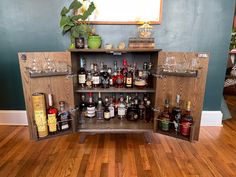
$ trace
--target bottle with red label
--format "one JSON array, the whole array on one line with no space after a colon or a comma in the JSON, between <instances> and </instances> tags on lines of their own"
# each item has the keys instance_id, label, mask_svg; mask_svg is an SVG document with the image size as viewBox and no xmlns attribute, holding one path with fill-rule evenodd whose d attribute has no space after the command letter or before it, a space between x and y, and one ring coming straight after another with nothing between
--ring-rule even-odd
<instances>
[{"instance_id":1,"label":"bottle with red label","mask_svg":"<svg viewBox=\"0 0 236 177\"><path fill-rule=\"evenodd\" d=\"M123 88L124 86L124 77L121 72L121 71L120 67L117 71L118 72L115 80L115 87L119 88Z\"/></svg>"},{"instance_id":2,"label":"bottle with red label","mask_svg":"<svg viewBox=\"0 0 236 177\"><path fill-rule=\"evenodd\" d=\"M49 108L47 110L47 120L49 129L49 133L51 134L55 134L57 131L57 118L58 110L54 107L53 106L53 101L52 94L48 94L48 100Z\"/></svg>"},{"instance_id":3,"label":"bottle with red label","mask_svg":"<svg viewBox=\"0 0 236 177\"><path fill-rule=\"evenodd\" d=\"M180 122L180 133L185 136L189 136L190 134L190 129L193 122L193 117L191 115L191 103L189 100L187 103L187 107L184 114L181 119Z\"/></svg>"}]
</instances>

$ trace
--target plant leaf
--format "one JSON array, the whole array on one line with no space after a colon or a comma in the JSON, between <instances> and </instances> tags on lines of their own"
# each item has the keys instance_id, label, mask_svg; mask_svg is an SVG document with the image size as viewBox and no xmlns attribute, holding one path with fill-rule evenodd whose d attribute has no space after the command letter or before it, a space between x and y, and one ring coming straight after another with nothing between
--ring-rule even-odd
<instances>
[{"instance_id":1,"label":"plant leaf","mask_svg":"<svg viewBox=\"0 0 236 177\"><path fill-rule=\"evenodd\" d=\"M85 20L92 14L96 7L95 6L93 2L90 3L92 4L90 4L88 9L84 12L82 18L80 19Z\"/></svg>"},{"instance_id":2,"label":"plant leaf","mask_svg":"<svg viewBox=\"0 0 236 177\"><path fill-rule=\"evenodd\" d=\"M71 19L71 20L76 21L80 19L82 19L83 16L81 15L75 15L77 16L73 16Z\"/></svg>"},{"instance_id":3,"label":"plant leaf","mask_svg":"<svg viewBox=\"0 0 236 177\"><path fill-rule=\"evenodd\" d=\"M65 7L63 7L63 9L61 11L61 16L65 16L69 11L70 10Z\"/></svg>"},{"instance_id":4,"label":"plant leaf","mask_svg":"<svg viewBox=\"0 0 236 177\"><path fill-rule=\"evenodd\" d=\"M67 25L63 27L63 32L64 34L68 32L71 28L71 26Z\"/></svg>"},{"instance_id":5,"label":"plant leaf","mask_svg":"<svg viewBox=\"0 0 236 177\"><path fill-rule=\"evenodd\" d=\"M78 9L82 6L82 2L81 4L78 0L75 0L70 4L69 9L77 10Z\"/></svg>"},{"instance_id":6,"label":"plant leaf","mask_svg":"<svg viewBox=\"0 0 236 177\"><path fill-rule=\"evenodd\" d=\"M70 23L70 18L66 16L62 16L61 20L60 21L60 27L62 27L62 28L66 25Z\"/></svg>"}]
</instances>

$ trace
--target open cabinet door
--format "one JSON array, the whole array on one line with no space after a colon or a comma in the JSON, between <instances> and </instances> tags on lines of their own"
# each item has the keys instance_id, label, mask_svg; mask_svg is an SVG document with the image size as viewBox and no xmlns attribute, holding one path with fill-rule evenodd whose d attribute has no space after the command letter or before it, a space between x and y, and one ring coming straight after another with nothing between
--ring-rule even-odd
<instances>
[{"instance_id":1,"label":"open cabinet door","mask_svg":"<svg viewBox=\"0 0 236 177\"><path fill-rule=\"evenodd\" d=\"M29 132L31 139L38 140L57 136L74 132L76 128L75 125L76 125L74 116L71 113L70 120L70 128L66 131L58 131L52 135L48 134L48 135L42 138L38 136L38 130L34 116L33 103L33 99L32 95L35 93L43 93L47 109L48 105L47 95L52 93L53 97L53 106L59 109L59 101L65 101L65 109L70 110L75 107L74 102L73 81L72 77L68 77L71 73L71 57L70 52L26 52L24 53L18 53L20 69L23 87L25 103L27 113ZM51 62L53 67L57 70L53 72L45 72L47 66L47 62ZM41 73L33 72L34 69L43 71Z\"/></svg>"},{"instance_id":2,"label":"open cabinet door","mask_svg":"<svg viewBox=\"0 0 236 177\"><path fill-rule=\"evenodd\" d=\"M158 58L158 70L159 74L156 80L156 94L155 107L159 107L163 111L164 102L165 98L170 100L170 111L174 105L175 107L176 94L180 95L180 106L181 110L185 109L185 105L186 101L191 101L191 114L193 117L193 123L190 129L190 135L186 137L178 133L174 130L165 131L161 131L160 124L160 120L158 119L155 131L163 134L191 141L198 140L199 136L200 125L205 91L205 87L206 79L208 68L208 61L209 55L206 53L184 52L164 52L160 51ZM169 73L163 72L162 67L165 62L167 57L174 57L174 59L177 64L179 63L182 65L185 63L191 64L192 61L197 63L196 72L195 74L192 74L180 72L171 72ZM188 67L191 65L187 65L187 69Z\"/></svg>"}]
</instances>

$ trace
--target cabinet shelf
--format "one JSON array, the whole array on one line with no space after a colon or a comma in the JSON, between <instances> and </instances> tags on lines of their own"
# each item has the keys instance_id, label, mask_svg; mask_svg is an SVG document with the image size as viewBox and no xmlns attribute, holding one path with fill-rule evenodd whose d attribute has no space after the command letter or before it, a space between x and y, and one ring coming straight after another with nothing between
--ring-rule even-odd
<instances>
[{"instance_id":1,"label":"cabinet shelf","mask_svg":"<svg viewBox=\"0 0 236 177\"><path fill-rule=\"evenodd\" d=\"M84 119L82 123L78 125L78 131L81 132L115 132L119 133L126 132L142 132L153 131L153 123L147 123L143 120L131 121L126 120L125 118L123 119L114 118L108 121L104 120L98 120L95 118L91 119L87 118Z\"/></svg>"},{"instance_id":2,"label":"cabinet shelf","mask_svg":"<svg viewBox=\"0 0 236 177\"><path fill-rule=\"evenodd\" d=\"M139 88L117 88L111 87L109 88L90 88L92 89L86 88L79 88L75 89L76 91L74 92L81 93L94 92L99 93L97 92L106 93L120 93L118 92L123 93L147 93L145 92L154 93L155 91L155 89L151 88L137 89Z\"/></svg>"},{"instance_id":3,"label":"cabinet shelf","mask_svg":"<svg viewBox=\"0 0 236 177\"><path fill-rule=\"evenodd\" d=\"M70 52L74 52L89 53L107 53L114 54L134 52L157 52L161 51L161 49L143 48L135 49L137 48L127 48L123 49L69 49Z\"/></svg>"},{"instance_id":4,"label":"cabinet shelf","mask_svg":"<svg viewBox=\"0 0 236 177\"><path fill-rule=\"evenodd\" d=\"M159 75L167 76L171 76L184 77L197 77L198 76L198 72L199 71L195 70L192 72L173 72L165 71L161 70L159 73Z\"/></svg>"},{"instance_id":5,"label":"cabinet shelf","mask_svg":"<svg viewBox=\"0 0 236 177\"><path fill-rule=\"evenodd\" d=\"M33 78L47 77L58 76L65 76L69 74L68 72L51 72L49 73L29 73L30 77Z\"/></svg>"},{"instance_id":6,"label":"cabinet shelf","mask_svg":"<svg viewBox=\"0 0 236 177\"><path fill-rule=\"evenodd\" d=\"M68 129L70 130L66 130L64 131L58 132L52 135L50 134L44 137L39 137L38 140L42 140L51 138L60 136L69 134L73 133L72 129Z\"/></svg>"}]
</instances>

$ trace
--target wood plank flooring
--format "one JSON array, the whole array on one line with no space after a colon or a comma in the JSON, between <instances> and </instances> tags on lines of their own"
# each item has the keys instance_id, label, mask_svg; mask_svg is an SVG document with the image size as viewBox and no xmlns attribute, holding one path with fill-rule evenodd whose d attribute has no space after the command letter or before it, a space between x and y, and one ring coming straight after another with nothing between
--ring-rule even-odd
<instances>
[{"instance_id":1,"label":"wood plank flooring","mask_svg":"<svg viewBox=\"0 0 236 177\"><path fill-rule=\"evenodd\" d=\"M231 177L236 176L236 113L234 112L234 118L230 120L225 121L223 127L205 127L201 128L200 139L198 142L192 143L158 134L153 135L153 144L146 144L143 134L104 134L88 136L83 144L79 144L79 134L73 134L36 142L29 140L28 128L24 126L0 126L0 177L59 177L150 177ZM236 98L235 100L235 108L236 106Z\"/></svg>"}]
</instances>

